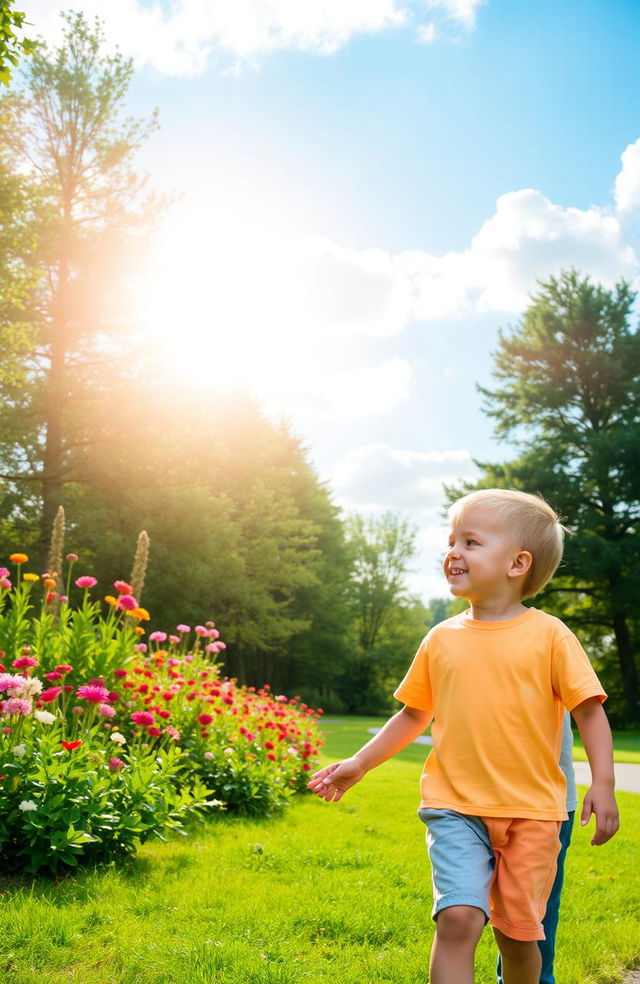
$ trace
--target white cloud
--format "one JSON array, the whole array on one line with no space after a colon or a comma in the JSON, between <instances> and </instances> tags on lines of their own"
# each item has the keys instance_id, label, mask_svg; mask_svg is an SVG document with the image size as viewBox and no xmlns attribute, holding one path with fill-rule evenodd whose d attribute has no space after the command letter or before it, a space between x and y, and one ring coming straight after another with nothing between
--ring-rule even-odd
<instances>
[{"instance_id":1,"label":"white cloud","mask_svg":"<svg viewBox=\"0 0 640 984\"><path fill-rule=\"evenodd\" d=\"M396 29L417 22L426 5L438 20L468 31L473 28L477 9L484 0L214 0L150 0L109 0L72 0L64 9L82 9L91 20L96 16L104 21L107 38L135 60L138 67L148 65L162 74L190 76L202 73L213 56L224 54L236 60L235 65L254 63L255 57L265 52L290 49L326 56L345 46L353 37ZM31 0L28 19L48 42L59 43L62 32L57 6L48 0ZM433 23L417 27L417 40L431 43L441 33Z\"/></svg>"},{"instance_id":2,"label":"white cloud","mask_svg":"<svg viewBox=\"0 0 640 984\"><path fill-rule=\"evenodd\" d=\"M640 208L640 138L634 143L628 145L621 156L622 168L615 180L615 197L617 209L621 213L626 213Z\"/></svg>"},{"instance_id":3,"label":"white cloud","mask_svg":"<svg viewBox=\"0 0 640 984\"><path fill-rule=\"evenodd\" d=\"M484 0L423 0L428 8L443 14L445 18L462 27L467 30L471 30L475 25L477 9L484 3Z\"/></svg>"},{"instance_id":4,"label":"white cloud","mask_svg":"<svg viewBox=\"0 0 640 984\"><path fill-rule=\"evenodd\" d=\"M395 449L384 443L372 443L360 447L349 453L332 473L332 484L343 502L353 508L412 510L423 515L434 515L442 506L442 487L444 483L473 478L477 471L468 450L454 450L442 452L403 451Z\"/></svg>"},{"instance_id":5,"label":"white cloud","mask_svg":"<svg viewBox=\"0 0 640 984\"><path fill-rule=\"evenodd\" d=\"M631 279L638 273L638 258L617 215L595 206L585 209L557 205L533 188L503 194L497 201L494 214L484 222L466 250L437 255L419 249L394 254L378 249L358 252L322 240L322 248L308 254L308 270L299 282L304 290L312 289L306 301L311 312L334 330L378 336L397 334L408 322L467 317L476 312L518 313L527 305L538 281L571 267L610 288L622 277Z\"/></svg>"},{"instance_id":6,"label":"white cloud","mask_svg":"<svg viewBox=\"0 0 640 984\"><path fill-rule=\"evenodd\" d=\"M111 0L108 5L102 0L83 0L69 6L75 9L81 8L90 19L97 15L105 22L107 38L136 60L138 66L149 65L165 75L188 75L202 73L214 51L224 52L240 59L247 59L259 53L281 49L292 49L321 54L330 54L345 45L353 36L396 28L406 23L408 16L405 5L396 0L319 0L312 2L292 0L173 0L167 3L146 3L141 0ZM29 7L29 19L49 42L57 43L61 35L58 13L48 0L33 0Z\"/></svg>"},{"instance_id":7,"label":"white cloud","mask_svg":"<svg viewBox=\"0 0 640 984\"><path fill-rule=\"evenodd\" d=\"M414 382L413 372L409 364L399 357L392 357L378 366L336 373L329 380L323 395L329 412L332 417L366 418L387 413L399 404L407 401L410 397Z\"/></svg>"}]
</instances>

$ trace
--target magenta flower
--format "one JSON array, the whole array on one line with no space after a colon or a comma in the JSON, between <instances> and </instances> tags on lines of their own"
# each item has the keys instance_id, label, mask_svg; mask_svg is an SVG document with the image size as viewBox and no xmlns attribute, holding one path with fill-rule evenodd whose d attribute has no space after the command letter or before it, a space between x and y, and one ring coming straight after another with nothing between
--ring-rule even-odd
<instances>
[{"instance_id":1,"label":"magenta flower","mask_svg":"<svg viewBox=\"0 0 640 984\"><path fill-rule=\"evenodd\" d=\"M86 700L93 703L102 704L108 700L108 690L103 686L95 684L89 684L78 687L77 694L78 699Z\"/></svg>"},{"instance_id":2,"label":"magenta flower","mask_svg":"<svg viewBox=\"0 0 640 984\"><path fill-rule=\"evenodd\" d=\"M4 713L8 715L26 716L32 711L32 704L30 700L24 698L12 697L5 701L2 705L3 714Z\"/></svg>"},{"instance_id":3,"label":"magenta flower","mask_svg":"<svg viewBox=\"0 0 640 984\"><path fill-rule=\"evenodd\" d=\"M153 631L149 636L149 642L162 642L166 641L167 637L167 633L162 631Z\"/></svg>"},{"instance_id":4,"label":"magenta flower","mask_svg":"<svg viewBox=\"0 0 640 984\"><path fill-rule=\"evenodd\" d=\"M12 587L11 581L8 578L4 577L0 579L0 587L5 590L10 590Z\"/></svg>"},{"instance_id":5,"label":"magenta flower","mask_svg":"<svg viewBox=\"0 0 640 984\"><path fill-rule=\"evenodd\" d=\"M116 714L116 709L106 703L98 703L98 713L104 718L113 718Z\"/></svg>"},{"instance_id":6,"label":"magenta flower","mask_svg":"<svg viewBox=\"0 0 640 984\"><path fill-rule=\"evenodd\" d=\"M19 689L25 685L25 678L22 676L3 673L0 676L0 693L4 690L9 690Z\"/></svg>"},{"instance_id":7,"label":"magenta flower","mask_svg":"<svg viewBox=\"0 0 640 984\"><path fill-rule=\"evenodd\" d=\"M75 585L80 588L87 589L94 587L97 583L97 579L92 576L85 575L78 577L75 581Z\"/></svg>"},{"instance_id":8,"label":"magenta flower","mask_svg":"<svg viewBox=\"0 0 640 984\"><path fill-rule=\"evenodd\" d=\"M12 666L16 669L24 669L38 665L38 661L35 657L24 656L16 659L12 662Z\"/></svg>"},{"instance_id":9,"label":"magenta flower","mask_svg":"<svg viewBox=\"0 0 640 984\"><path fill-rule=\"evenodd\" d=\"M44 678L49 681L52 682L62 679L63 675L61 672L55 671L44 674Z\"/></svg>"},{"instance_id":10,"label":"magenta flower","mask_svg":"<svg viewBox=\"0 0 640 984\"><path fill-rule=\"evenodd\" d=\"M112 757L108 763L108 767L111 772L118 772L123 768L125 763L120 758L116 757Z\"/></svg>"},{"instance_id":11,"label":"magenta flower","mask_svg":"<svg viewBox=\"0 0 640 984\"><path fill-rule=\"evenodd\" d=\"M0 578L5 578L10 576L10 573L8 569L3 567L0 567Z\"/></svg>"},{"instance_id":12,"label":"magenta flower","mask_svg":"<svg viewBox=\"0 0 640 984\"><path fill-rule=\"evenodd\" d=\"M131 611L139 606L138 605L136 599L129 593L123 593L118 598L116 604L116 608L126 611Z\"/></svg>"},{"instance_id":13,"label":"magenta flower","mask_svg":"<svg viewBox=\"0 0 640 984\"><path fill-rule=\"evenodd\" d=\"M143 726L154 726L155 720L153 713L142 711L136 711L131 714L131 721L135 724Z\"/></svg>"}]
</instances>

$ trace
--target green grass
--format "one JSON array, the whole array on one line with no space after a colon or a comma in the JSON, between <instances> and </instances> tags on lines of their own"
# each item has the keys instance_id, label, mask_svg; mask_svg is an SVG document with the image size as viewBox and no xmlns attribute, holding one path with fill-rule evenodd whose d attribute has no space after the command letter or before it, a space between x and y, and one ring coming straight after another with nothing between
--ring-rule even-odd
<instances>
[{"instance_id":1,"label":"green grass","mask_svg":"<svg viewBox=\"0 0 640 984\"><path fill-rule=\"evenodd\" d=\"M614 761L622 763L633 763L640 764L640 732L636 731L630 732L614 732ZM579 735L575 735L574 750L574 759L581 761L587 761L587 757L581 742Z\"/></svg>"},{"instance_id":2,"label":"green grass","mask_svg":"<svg viewBox=\"0 0 640 984\"><path fill-rule=\"evenodd\" d=\"M25 884L3 881L0 980L20 984L204 984L378 984L423 984L432 934L430 877L424 847L424 829L415 816L420 768L426 749L415 745L371 774L338 805L303 796L284 816L263 822L220 819L184 839L146 846L131 866L77 875L56 884L40 880ZM576 829L570 851L557 966L559 984L610 984L621 981L623 968L640 961L638 850L640 846L640 796L620 794L623 828L611 844L599 849L589 848L587 831ZM358 747L378 720L345 719L327 726L326 760L342 757ZM485 932L478 953L477 981L492 982L495 952L490 931Z\"/></svg>"}]
</instances>

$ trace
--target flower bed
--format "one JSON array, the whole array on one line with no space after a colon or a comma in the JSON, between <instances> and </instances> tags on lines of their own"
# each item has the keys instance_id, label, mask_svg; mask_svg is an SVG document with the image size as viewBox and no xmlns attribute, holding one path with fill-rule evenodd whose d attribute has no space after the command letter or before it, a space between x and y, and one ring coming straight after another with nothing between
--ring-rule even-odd
<instances>
[{"instance_id":1,"label":"flower bed","mask_svg":"<svg viewBox=\"0 0 640 984\"><path fill-rule=\"evenodd\" d=\"M105 608L90 598L97 581L88 574L74 580L83 595L75 610L68 602L71 562L65 594L58 594L56 576L23 573L26 555L11 555L18 570L15 587L7 569L0 569L0 645L3 652L0 667L0 861L9 867L35 871L109 859L134 852L140 842L171 830L183 831L187 819L221 809L260 816L283 806L295 792L303 791L320 743L318 713L295 698L271 695L270 688L244 688L222 675L214 660L224 645L213 622L191 628L180 624L174 633L152 632L147 643L141 642L148 613L139 606L126 582L115 581L116 594L105 597Z\"/></svg>"}]
</instances>

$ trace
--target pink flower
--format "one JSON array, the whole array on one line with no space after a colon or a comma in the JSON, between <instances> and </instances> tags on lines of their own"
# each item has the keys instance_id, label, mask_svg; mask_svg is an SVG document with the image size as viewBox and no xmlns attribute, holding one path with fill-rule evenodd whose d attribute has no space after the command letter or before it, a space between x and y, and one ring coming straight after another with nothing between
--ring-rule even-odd
<instances>
[{"instance_id":1,"label":"pink flower","mask_svg":"<svg viewBox=\"0 0 640 984\"><path fill-rule=\"evenodd\" d=\"M205 626L201 625L196 625L195 628L195 633L199 636L208 636L208 630Z\"/></svg>"},{"instance_id":2,"label":"pink flower","mask_svg":"<svg viewBox=\"0 0 640 984\"><path fill-rule=\"evenodd\" d=\"M214 757L214 753L210 751L205 751L204 754L204 759L208 760L212 760Z\"/></svg>"},{"instance_id":3,"label":"pink flower","mask_svg":"<svg viewBox=\"0 0 640 984\"><path fill-rule=\"evenodd\" d=\"M123 593L117 598L116 607L121 610L130 611L138 607L136 599L129 593Z\"/></svg>"},{"instance_id":4,"label":"pink flower","mask_svg":"<svg viewBox=\"0 0 640 984\"><path fill-rule=\"evenodd\" d=\"M60 595L60 597L59 599L62 604L66 604L68 601L68 596L64 595Z\"/></svg>"},{"instance_id":5,"label":"pink flower","mask_svg":"<svg viewBox=\"0 0 640 984\"><path fill-rule=\"evenodd\" d=\"M66 555L66 560L70 563L76 562L78 559L78 555L72 552Z\"/></svg>"},{"instance_id":6,"label":"pink flower","mask_svg":"<svg viewBox=\"0 0 640 984\"><path fill-rule=\"evenodd\" d=\"M153 631L149 636L149 642L162 642L166 641L167 637L167 633L162 631Z\"/></svg>"},{"instance_id":7,"label":"pink flower","mask_svg":"<svg viewBox=\"0 0 640 984\"><path fill-rule=\"evenodd\" d=\"M51 682L53 682L57 680L62 679L63 674L56 671L52 671L52 672L44 674L44 678Z\"/></svg>"},{"instance_id":8,"label":"pink flower","mask_svg":"<svg viewBox=\"0 0 640 984\"><path fill-rule=\"evenodd\" d=\"M141 653L145 653L147 650L147 645L144 643L138 643L134 648Z\"/></svg>"},{"instance_id":9,"label":"pink flower","mask_svg":"<svg viewBox=\"0 0 640 984\"><path fill-rule=\"evenodd\" d=\"M1 588L6 590L10 590L12 587L11 581L6 577L4 577L0 579L0 586Z\"/></svg>"},{"instance_id":10,"label":"pink flower","mask_svg":"<svg viewBox=\"0 0 640 984\"><path fill-rule=\"evenodd\" d=\"M4 578L9 577L10 573L8 569L3 567L0 567L0 578Z\"/></svg>"},{"instance_id":11,"label":"pink flower","mask_svg":"<svg viewBox=\"0 0 640 984\"><path fill-rule=\"evenodd\" d=\"M116 714L116 710L108 704L104 703L98 703L98 713L104 718L113 718Z\"/></svg>"},{"instance_id":12,"label":"pink flower","mask_svg":"<svg viewBox=\"0 0 640 984\"><path fill-rule=\"evenodd\" d=\"M163 728L164 733L168 734L173 740L179 741L181 736L179 731L174 727L170 725Z\"/></svg>"},{"instance_id":13,"label":"pink flower","mask_svg":"<svg viewBox=\"0 0 640 984\"><path fill-rule=\"evenodd\" d=\"M80 699L86 700L93 703L101 704L108 700L108 691L104 686L95 684L87 684L89 685L80 686L77 691L77 697Z\"/></svg>"},{"instance_id":14,"label":"pink flower","mask_svg":"<svg viewBox=\"0 0 640 984\"><path fill-rule=\"evenodd\" d=\"M118 772L123 768L125 763L121 759L117 757L112 757L108 763L108 767L111 772Z\"/></svg>"},{"instance_id":15,"label":"pink flower","mask_svg":"<svg viewBox=\"0 0 640 984\"><path fill-rule=\"evenodd\" d=\"M216 628L211 628L208 633L209 637L215 640L215 639L219 638L219 632Z\"/></svg>"},{"instance_id":16,"label":"pink flower","mask_svg":"<svg viewBox=\"0 0 640 984\"><path fill-rule=\"evenodd\" d=\"M8 715L26 716L32 711L32 705L31 701L24 698L12 697L5 701L2 705L3 714L4 713Z\"/></svg>"},{"instance_id":17,"label":"pink flower","mask_svg":"<svg viewBox=\"0 0 640 984\"><path fill-rule=\"evenodd\" d=\"M180 637L175 635L169 635L169 641L174 645L179 643L180 641Z\"/></svg>"},{"instance_id":18,"label":"pink flower","mask_svg":"<svg viewBox=\"0 0 640 984\"><path fill-rule=\"evenodd\" d=\"M181 623L176 626L177 631L181 633L187 633L191 631L190 626Z\"/></svg>"},{"instance_id":19,"label":"pink flower","mask_svg":"<svg viewBox=\"0 0 640 984\"><path fill-rule=\"evenodd\" d=\"M38 665L38 661L35 657L24 656L16 659L12 662L12 666L16 669L24 669Z\"/></svg>"},{"instance_id":20,"label":"pink flower","mask_svg":"<svg viewBox=\"0 0 640 984\"><path fill-rule=\"evenodd\" d=\"M143 726L150 726L155 723L155 719L153 713L142 711L136 711L131 714L131 721L135 724Z\"/></svg>"},{"instance_id":21,"label":"pink flower","mask_svg":"<svg viewBox=\"0 0 640 984\"><path fill-rule=\"evenodd\" d=\"M94 577L86 575L87 576L81 576L76 579L75 584L78 588L89 589L93 587L97 584L97 579Z\"/></svg>"},{"instance_id":22,"label":"pink flower","mask_svg":"<svg viewBox=\"0 0 640 984\"><path fill-rule=\"evenodd\" d=\"M132 591L131 585L121 580L117 580L113 586L117 590L119 594L126 595L131 595ZM132 606L137 608L137 605Z\"/></svg>"},{"instance_id":23,"label":"pink flower","mask_svg":"<svg viewBox=\"0 0 640 984\"><path fill-rule=\"evenodd\" d=\"M49 688L43 691L39 695L39 701L46 703L50 703L54 701L62 691L62 687L57 686Z\"/></svg>"}]
</instances>

